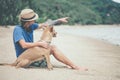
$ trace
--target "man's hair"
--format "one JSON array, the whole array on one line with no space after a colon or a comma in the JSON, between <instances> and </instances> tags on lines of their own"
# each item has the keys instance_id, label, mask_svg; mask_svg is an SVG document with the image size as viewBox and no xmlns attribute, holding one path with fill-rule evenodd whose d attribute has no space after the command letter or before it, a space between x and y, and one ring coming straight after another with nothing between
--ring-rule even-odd
<instances>
[{"instance_id":1,"label":"man's hair","mask_svg":"<svg viewBox=\"0 0 120 80\"><path fill-rule=\"evenodd\" d=\"M20 23L21 22L20 24L23 28L24 26L27 21L22 21L21 19Z\"/></svg>"},{"instance_id":2,"label":"man's hair","mask_svg":"<svg viewBox=\"0 0 120 80\"><path fill-rule=\"evenodd\" d=\"M32 30L30 28L26 28L26 25L25 27L26 22L29 22L27 21L21 21L21 24L20 24L22 28L23 28L29 32L30 31Z\"/></svg>"}]
</instances>

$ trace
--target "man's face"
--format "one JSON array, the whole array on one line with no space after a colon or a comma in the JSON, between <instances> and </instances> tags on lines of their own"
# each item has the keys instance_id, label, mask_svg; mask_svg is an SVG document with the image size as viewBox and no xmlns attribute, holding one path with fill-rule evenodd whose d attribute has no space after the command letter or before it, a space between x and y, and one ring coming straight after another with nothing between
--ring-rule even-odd
<instances>
[{"instance_id":1,"label":"man's face","mask_svg":"<svg viewBox=\"0 0 120 80\"><path fill-rule=\"evenodd\" d=\"M30 26L31 25L35 23L35 21L29 21Z\"/></svg>"},{"instance_id":2,"label":"man's face","mask_svg":"<svg viewBox=\"0 0 120 80\"><path fill-rule=\"evenodd\" d=\"M29 21L25 24L26 26L24 27L29 28L33 23L34 25L35 21Z\"/></svg>"}]
</instances>

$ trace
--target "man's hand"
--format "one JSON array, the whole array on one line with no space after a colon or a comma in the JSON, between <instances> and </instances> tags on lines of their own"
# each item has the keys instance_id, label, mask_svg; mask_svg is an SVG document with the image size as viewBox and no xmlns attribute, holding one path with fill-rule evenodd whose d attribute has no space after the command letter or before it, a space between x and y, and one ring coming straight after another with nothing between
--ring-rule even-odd
<instances>
[{"instance_id":1,"label":"man's hand","mask_svg":"<svg viewBox=\"0 0 120 80\"><path fill-rule=\"evenodd\" d=\"M44 29L47 25L48 27L48 24L42 23L40 24L39 25L38 29Z\"/></svg>"},{"instance_id":2,"label":"man's hand","mask_svg":"<svg viewBox=\"0 0 120 80\"><path fill-rule=\"evenodd\" d=\"M65 18L60 18L57 20L63 23L67 23L68 22L68 18L70 17L63 17Z\"/></svg>"},{"instance_id":3,"label":"man's hand","mask_svg":"<svg viewBox=\"0 0 120 80\"><path fill-rule=\"evenodd\" d=\"M47 49L49 46L49 44L45 42L38 42L38 45Z\"/></svg>"}]
</instances>

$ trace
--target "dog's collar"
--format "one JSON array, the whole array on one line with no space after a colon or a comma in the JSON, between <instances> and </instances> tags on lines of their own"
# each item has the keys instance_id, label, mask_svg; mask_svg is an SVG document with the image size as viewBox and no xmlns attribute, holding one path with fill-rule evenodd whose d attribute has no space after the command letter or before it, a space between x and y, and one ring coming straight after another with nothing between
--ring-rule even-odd
<instances>
[{"instance_id":1,"label":"dog's collar","mask_svg":"<svg viewBox=\"0 0 120 80\"><path fill-rule=\"evenodd\" d=\"M38 40L41 42L45 42L49 44L52 42L50 41Z\"/></svg>"}]
</instances>

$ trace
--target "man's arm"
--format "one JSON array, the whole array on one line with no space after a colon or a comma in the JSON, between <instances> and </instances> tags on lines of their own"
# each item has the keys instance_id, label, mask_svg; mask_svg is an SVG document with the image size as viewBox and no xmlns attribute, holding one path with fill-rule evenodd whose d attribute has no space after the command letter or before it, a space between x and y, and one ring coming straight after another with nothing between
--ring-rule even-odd
<instances>
[{"instance_id":1,"label":"man's arm","mask_svg":"<svg viewBox=\"0 0 120 80\"><path fill-rule=\"evenodd\" d=\"M67 23L68 22L68 18L70 17L63 17L65 18L60 18L56 20L53 20L52 24L54 25L58 25L63 23Z\"/></svg>"},{"instance_id":2,"label":"man's arm","mask_svg":"<svg viewBox=\"0 0 120 80\"><path fill-rule=\"evenodd\" d=\"M37 28L41 29L46 26L51 25L59 25L63 23L67 23L68 22L68 18L70 17L63 17L65 18L60 18L56 20L50 20L50 19L43 23L39 24L39 27Z\"/></svg>"},{"instance_id":3,"label":"man's arm","mask_svg":"<svg viewBox=\"0 0 120 80\"><path fill-rule=\"evenodd\" d=\"M44 42L33 42L35 43L26 42L22 39L18 41L20 42L18 43L22 46L21 47L25 49L28 48L39 46L46 48L48 47L48 44Z\"/></svg>"}]
</instances>

